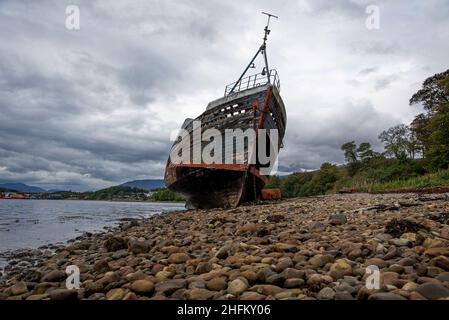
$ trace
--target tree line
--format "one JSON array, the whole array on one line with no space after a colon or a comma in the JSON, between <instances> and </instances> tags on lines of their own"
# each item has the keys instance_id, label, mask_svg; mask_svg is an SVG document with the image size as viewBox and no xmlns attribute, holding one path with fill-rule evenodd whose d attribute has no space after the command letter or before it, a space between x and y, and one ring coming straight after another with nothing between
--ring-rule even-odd
<instances>
[{"instance_id":1,"label":"tree line","mask_svg":"<svg viewBox=\"0 0 449 320\"><path fill-rule=\"evenodd\" d=\"M449 169L449 69L426 79L419 90L413 94L409 101L410 106L423 105L424 112L417 114L410 124L399 124L383 131L379 134L378 139L384 144L384 150L380 152L375 152L369 142L363 142L357 145L355 141L344 142L341 147L346 163L342 167L329 163L322 164L319 170L311 172L303 172L295 173L283 178L277 176L271 177L267 186L281 188L284 197L306 196L317 195L349 189L364 191L369 190L369 185L387 183L416 178L424 175ZM438 184L446 181L438 179Z\"/></svg>"}]
</instances>

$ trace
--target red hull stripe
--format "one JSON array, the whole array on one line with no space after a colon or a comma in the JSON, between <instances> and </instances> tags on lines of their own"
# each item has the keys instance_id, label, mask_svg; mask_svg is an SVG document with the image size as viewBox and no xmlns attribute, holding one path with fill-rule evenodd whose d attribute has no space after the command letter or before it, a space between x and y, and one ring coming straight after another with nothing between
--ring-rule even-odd
<instances>
[{"instance_id":1,"label":"red hull stripe","mask_svg":"<svg viewBox=\"0 0 449 320\"><path fill-rule=\"evenodd\" d=\"M182 167L197 168L218 169L224 170L243 171L247 170L247 168L245 164L216 164L196 163L192 163L188 164L182 163L180 164L171 164L175 167ZM260 174L259 170L254 167L251 167L250 170L251 173L266 183L269 179L265 176Z\"/></svg>"},{"instance_id":2,"label":"red hull stripe","mask_svg":"<svg viewBox=\"0 0 449 320\"><path fill-rule=\"evenodd\" d=\"M250 172L257 177L263 181L265 182L263 183L267 183L268 179L266 176L260 174L260 171L254 167L251 167Z\"/></svg>"},{"instance_id":3,"label":"red hull stripe","mask_svg":"<svg viewBox=\"0 0 449 320\"><path fill-rule=\"evenodd\" d=\"M241 171L245 171L247 168L245 164L219 164L211 163L213 164L199 163L194 163L186 164L182 163L180 164L176 164L173 166L178 167L185 167L198 168L217 169L228 170Z\"/></svg>"}]
</instances>

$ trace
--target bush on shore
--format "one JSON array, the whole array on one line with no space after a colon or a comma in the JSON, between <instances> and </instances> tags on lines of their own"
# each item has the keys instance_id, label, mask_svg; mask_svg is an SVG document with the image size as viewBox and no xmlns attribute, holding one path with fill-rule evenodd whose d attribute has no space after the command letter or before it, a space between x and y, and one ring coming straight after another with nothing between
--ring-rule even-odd
<instances>
[{"instance_id":1,"label":"bush on shore","mask_svg":"<svg viewBox=\"0 0 449 320\"><path fill-rule=\"evenodd\" d=\"M154 192L150 197L152 201L185 201L185 198L181 195L170 190L166 188L162 189L160 189Z\"/></svg>"}]
</instances>

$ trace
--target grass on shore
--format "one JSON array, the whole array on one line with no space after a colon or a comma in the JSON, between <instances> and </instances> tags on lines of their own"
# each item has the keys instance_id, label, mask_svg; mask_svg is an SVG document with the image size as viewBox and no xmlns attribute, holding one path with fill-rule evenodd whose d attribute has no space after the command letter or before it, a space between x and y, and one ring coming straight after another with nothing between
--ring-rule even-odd
<instances>
[{"instance_id":1,"label":"grass on shore","mask_svg":"<svg viewBox=\"0 0 449 320\"><path fill-rule=\"evenodd\" d=\"M365 192L383 192L391 190L403 189L414 188L418 189L440 187L449 187L449 170L442 170L434 173L430 173L425 175L404 180L398 180L389 182L381 183L373 183L365 184L356 188L360 191Z\"/></svg>"}]
</instances>

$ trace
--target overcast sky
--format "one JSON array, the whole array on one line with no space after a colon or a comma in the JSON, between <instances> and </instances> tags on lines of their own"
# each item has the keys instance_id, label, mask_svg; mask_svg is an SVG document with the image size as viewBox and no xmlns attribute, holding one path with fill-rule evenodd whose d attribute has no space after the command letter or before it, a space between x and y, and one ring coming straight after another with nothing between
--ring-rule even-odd
<instances>
[{"instance_id":1,"label":"overcast sky","mask_svg":"<svg viewBox=\"0 0 449 320\"><path fill-rule=\"evenodd\" d=\"M425 78L448 68L449 40L449 0L383 1L304 0L292 1L217 1L213 0L167 1L0 1L0 182L22 182L47 188L96 189L135 179L162 178L170 146L170 133L178 128L186 117L197 117L209 101L222 96L225 85L236 80L260 44L265 18L259 11L268 11L279 15L280 19L272 22L268 46L269 65L278 70L281 78L281 93L287 109L288 119L285 146L280 155L280 170L284 172L318 168L323 161L343 163L341 144L349 140L369 141L379 150L378 134L390 126L411 120L420 110L408 105L408 100ZM80 10L80 30L66 29L66 5L77 4ZM380 29L367 29L365 24L368 14L364 11L370 3L380 8Z\"/></svg>"}]
</instances>

